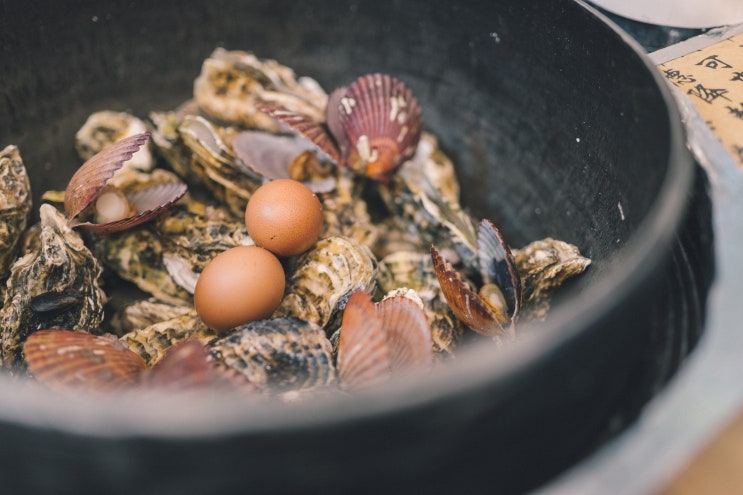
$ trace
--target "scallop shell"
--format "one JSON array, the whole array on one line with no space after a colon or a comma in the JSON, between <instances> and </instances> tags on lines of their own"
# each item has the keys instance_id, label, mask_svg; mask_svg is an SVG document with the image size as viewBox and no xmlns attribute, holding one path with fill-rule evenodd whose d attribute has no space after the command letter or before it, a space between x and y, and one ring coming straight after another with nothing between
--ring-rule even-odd
<instances>
[{"instance_id":1,"label":"scallop shell","mask_svg":"<svg viewBox=\"0 0 743 495\"><path fill-rule=\"evenodd\" d=\"M264 112L276 120L282 123L298 133L303 137L309 140L315 145L333 161L336 163L342 163L340 152L333 138L328 132L327 128L321 122L310 116L292 111L276 105L267 103L256 103L256 108Z\"/></svg>"},{"instance_id":2,"label":"scallop shell","mask_svg":"<svg viewBox=\"0 0 743 495\"><path fill-rule=\"evenodd\" d=\"M122 139L93 156L79 168L68 183L64 197L64 206L69 226L86 228L101 234L122 231L151 220L183 196L187 189L185 184L178 182L165 183L131 193L126 196L135 208L137 214L118 221L98 224L90 222L80 222L79 217L97 198L115 174L148 140L150 133L146 132Z\"/></svg>"},{"instance_id":3,"label":"scallop shell","mask_svg":"<svg viewBox=\"0 0 743 495\"><path fill-rule=\"evenodd\" d=\"M162 389L176 390L212 386L219 381L220 377L213 363L210 359L210 355L206 347L199 341L195 339L189 339L170 347L161 360L156 363L146 375L145 385Z\"/></svg>"},{"instance_id":4,"label":"scallop shell","mask_svg":"<svg viewBox=\"0 0 743 495\"><path fill-rule=\"evenodd\" d=\"M152 220L158 216L167 208L183 197L187 190L186 184L179 182L170 182L135 191L125 195L137 213L133 216L112 222L103 223L81 222L74 225L80 227L99 234L104 234L123 231Z\"/></svg>"},{"instance_id":5,"label":"scallop shell","mask_svg":"<svg viewBox=\"0 0 743 495\"><path fill-rule=\"evenodd\" d=\"M78 215L92 203L113 176L148 140L150 133L145 132L119 140L87 160L76 172L70 180L66 188L64 198L64 208L70 224L74 223Z\"/></svg>"},{"instance_id":6,"label":"scallop shell","mask_svg":"<svg viewBox=\"0 0 743 495\"><path fill-rule=\"evenodd\" d=\"M502 334L505 330L496 316L464 280L458 272L454 270L451 264L445 261L433 244L430 251L434 266L442 291L455 315L466 325L476 332L484 335L495 336Z\"/></svg>"},{"instance_id":7,"label":"scallop shell","mask_svg":"<svg viewBox=\"0 0 743 495\"><path fill-rule=\"evenodd\" d=\"M382 320L387 342L391 356L391 367L393 372L409 369L424 369L431 366L433 355L433 348L432 331L423 308L412 299L401 295L385 298L376 305L378 313Z\"/></svg>"},{"instance_id":8,"label":"scallop shell","mask_svg":"<svg viewBox=\"0 0 743 495\"><path fill-rule=\"evenodd\" d=\"M390 377L392 362L392 357L383 326L382 317L378 313L370 297L362 291L358 291L350 296L344 311L338 346L337 368L341 387L345 389L356 390L375 386L384 383Z\"/></svg>"},{"instance_id":9,"label":"scallop shell","mask_svg":"<svg viewBox=\"0 0 743 495\"><path fill-rule=\"evenodd\" d=\"M422 129L421 110L415 97L410 89L401 81L386 74L375 73L362 76L355 81L341 94L336 95L331 104L338 100L337 106L327 108L327 115L338 113L338 132L343 131L342 135L333 134L337 142L349 142L348 150L343 157L346 165L356 171L373 178L386 181L395 169L414 155ZM334 118L326 117L329 123Z\"/></svg>"},{"instance_id":10,"label":"scallop shell","mask_svg":"<svg viewBox=\"0 0 743 495\"><path fill-rule=\"evenodd\" d=\"M362 76L346 87L337 88L331 93L326 110L326 122L322 123L311 116L275 104L257 103L256 107L311 141L334 161L359 173L378 180L387 181L395 170L403 163L413 157L421 135L422 127L421 109L411 90L401 81L386 74L375 73Z\"/></svg>"},{"instance_id":11,"label":"scallop shell","mask_svg":"<svg viewBox=\"0 0 743 495\"><path fill-rule=\"evenodd\" d=\"M68 390L72 388L83 388L96 391L110 391L123 389L135 385L146 368L145 362L137 355L120 344L114 339L102 336L95 336L85 332L51 329L37 331L26 340L23 349L28 370L39 381L56 390Z\"/></svg>"}]
</instances>

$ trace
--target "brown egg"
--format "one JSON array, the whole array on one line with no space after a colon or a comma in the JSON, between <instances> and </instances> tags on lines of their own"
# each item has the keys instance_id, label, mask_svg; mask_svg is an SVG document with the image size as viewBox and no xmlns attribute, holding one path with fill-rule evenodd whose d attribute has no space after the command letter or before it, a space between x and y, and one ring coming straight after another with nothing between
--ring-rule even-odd
<instances>
[{"instance_id":1,"label":"brown egg","mask_svg":"<svg viewBox=\"0 0 743 495\"><path fill-rule=\"evenodd\" d=\"M317 240L323 227L322 205L313 192L301 182L289 179L277 179L263 185L254 192L247 205L245 213L245 221L248 232L256 244L269 250L279 256L290 256L299 254L310 248Z\"/></svg>"},{"instance_id":2,"label":"brown egg","mask_svg":"<svg viewBox=\"0 0 743 495\"><path fill-rule=\"evenodd\" d=\"M247 322L267 318L272 314L282 299L285 286L285 276L282 265L274 255L261 247L253 246L239 246L220 253L207 265L200 275L194 291L194 305L200 317L206 325L221 333Z\"/></svg>"}]
</instances>

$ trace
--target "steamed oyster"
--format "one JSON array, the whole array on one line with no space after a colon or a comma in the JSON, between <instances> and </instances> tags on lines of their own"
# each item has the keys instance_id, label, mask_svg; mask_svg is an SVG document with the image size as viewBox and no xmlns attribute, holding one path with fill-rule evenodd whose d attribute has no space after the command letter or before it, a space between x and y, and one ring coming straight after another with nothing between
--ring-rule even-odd
<instances>
[{"instance_id":1,"label":"steamed oyster","mask_svg":"<svg viewBox=\"0 0 743 495\"><path fill-rule=\"evenodd\" d=\"M103 318L103 305L106 297L98 282L103 269L85 245L79 234L68 227L66 218L51 205L45 204L40 207L41 227L39 249L18 259L12 267L0 320L2 341L2 357L6 367L12 367L20 357L21 345L28 335L42 328L63 328L84 330L92 332L98 329Z\"/></svg>"},{"instance_id":2,"label":"steamed oyster","mask_svg":"<svg viewBox=\"0 0 743 495\"><path fill-rule=\"evenodd\" d=\"M27 224L31 203L30 185L27 173L17 146L11 145L0 151L0 280L4 280L8 273L9 268L16 254L16 249Z\"/></svg>"}]
</instances>

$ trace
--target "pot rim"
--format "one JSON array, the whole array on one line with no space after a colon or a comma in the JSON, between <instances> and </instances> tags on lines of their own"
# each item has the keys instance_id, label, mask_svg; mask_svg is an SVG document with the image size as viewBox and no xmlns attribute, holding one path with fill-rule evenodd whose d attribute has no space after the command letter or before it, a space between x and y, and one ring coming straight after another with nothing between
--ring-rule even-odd
<instances>
[{"instance_id":1,"label":"pot rim","mask_svg":"<svg viewBox=\"0 0 743 495\"><path fill-rule=\"evenodd\" d=\"M612 29L637 56L652 75L665 102L670 132L667 172L657 198L635 233L617 255L622 257L623 263L615 263L592 288L553 308L539 335L528 331L494 362L492 351L482 346L464 350L457 359L433 370L425 376L411 375L390 383L385 387L348 397L329 397L296 405L256 403L242 398L214 392L199 392L199 397L177 395L153 396L151 400L133 403L124 397L102 397L83 393L65 401L45 390L0 377L0 396L13 398L0 404L0 422L55 429L76 434L104 437L143 436L180 438L269 431L287 433L297 430L385 416L455 398L460 395L507 385L506 381L521 373L525 373L538 362L578 338L601 319L619 300L624 300L645 284L670 250L683 217L694 178L694 162L685 147L685 134L676 104L664 80L638 43L594 8L579 0L576 4Z\"/></svg>"}]
</instances>

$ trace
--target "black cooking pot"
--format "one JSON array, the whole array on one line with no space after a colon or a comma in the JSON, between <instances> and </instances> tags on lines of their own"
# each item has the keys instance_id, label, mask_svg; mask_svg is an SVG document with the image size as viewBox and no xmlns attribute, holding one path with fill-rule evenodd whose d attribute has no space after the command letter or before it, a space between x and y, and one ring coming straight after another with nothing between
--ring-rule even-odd
<instances>
[{"instance_id":1,"label":"black cooking pot","mask_svg":"<svg viewBox=\"0 0 743 495\"><path fill-rule=\"evenodd\" d=\"M353 397L279 407L251 405L236 397L154 398L144 404L84 396L70 403L0 378L0 480L3 493L204 493L513 492L531 489L580 459L626 426L675 370L701 333L706 293L712 274L710 210L703 179L687 151L675 106L656 71L629 40L581 3L566 0L410 1L189 1L61 2L53 1L0 2L0 145L17 144L30 171L35 196L48 189L61 189L80 162L73 151L74 134L91 112L102 109L126 110L145 118L149 111L171 109L189 97L202 61L218 45L276 59L330 89L371 71L388 72L408 82L422 103L425 126L439 136L442 148L457 162L465 205L478 216L494 219L514 247L549 235L575 244L594 261L588 272L561 289L546 324L520 328L520 339L498 355L487 345L469 349L432 373Z\"/></svg>"}]
</instances>

